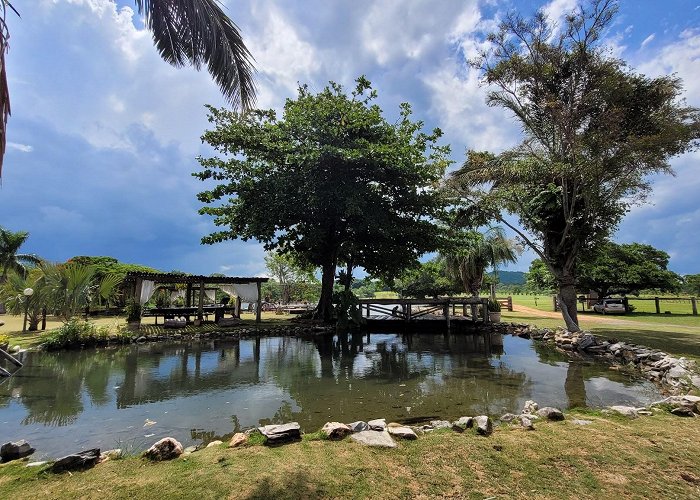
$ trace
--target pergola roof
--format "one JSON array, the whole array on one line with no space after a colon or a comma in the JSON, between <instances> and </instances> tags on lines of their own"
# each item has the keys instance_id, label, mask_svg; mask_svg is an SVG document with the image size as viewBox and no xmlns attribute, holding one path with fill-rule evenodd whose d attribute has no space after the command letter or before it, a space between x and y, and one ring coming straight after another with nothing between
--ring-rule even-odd
<instances>
[{"instance_id":1,"label":"pergola roof","mask_svg":"<svg viewBox=\"0 0 700 500\"><path fill-rule=\"evenodd\" d=\"M232 284L255 283L262 283L267 282L270 278L262 277L217 277L198 275L185 275L166 273L132 272L126 274L124 281L130 282L139 279L152 281L158 283L171 283L198 284L202 283L207 284Z\"/></svg>"}]
</instances>

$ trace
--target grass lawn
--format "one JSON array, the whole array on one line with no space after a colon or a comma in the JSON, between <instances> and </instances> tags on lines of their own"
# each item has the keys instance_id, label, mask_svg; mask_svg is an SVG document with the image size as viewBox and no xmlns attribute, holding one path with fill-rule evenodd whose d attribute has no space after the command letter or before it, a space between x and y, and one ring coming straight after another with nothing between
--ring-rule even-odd
<instances>
[{"instance_id":1,"label":"grass lawn","mask_svg":"<svg viewBox=\"0 0 700 500\"><path fill-rule=\"evenodd\" d=\"M700 439L700 427L695 419L684 419L666 414L630 420L585 413L569 413L564 422L536 424L537 430L531 432L499 427L490 438L479 437L470 432L458 434L448 430L425 434L415 441L402 441L396 449L368 448L351 441L329 442L305 438L302 442L274 448L259 445L233 449L214 447L169 462L150 463L135 457L107 462L85 472L55 475L24 467L21 462L0 465L0 498L200 498L412 498L416 497L507 498L698 498L700 494L700 456L696 447ZM574 425L571 420L578 417L593 420L592 424L585 426Z\"/></svg>"}]
</instances>

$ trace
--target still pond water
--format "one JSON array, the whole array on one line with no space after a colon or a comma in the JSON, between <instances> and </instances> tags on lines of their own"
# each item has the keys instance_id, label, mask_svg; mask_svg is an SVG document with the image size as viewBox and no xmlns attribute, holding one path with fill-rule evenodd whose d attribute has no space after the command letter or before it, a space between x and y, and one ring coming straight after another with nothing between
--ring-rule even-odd
<instances>
[{"instance_id":1,"label":"still pond water","mask_svg":"<svg viewBox=\"0 0 700 500\"><path fill-rule=\"evenodd\" d=\"M487 338L477 335L409 334L372 334L302 339L288 337L184 344L157 344L55 353L33 352L21 354L25 366L16 375L0 384L0 442L26 438L37 450L35 458L54 457L92 447L108 448L119 447L138 452L164 436L174 436L186 446L229 437L234 431L262 424L298 421L304 431L315 432L328 420L348 422L384 417L388 420L414 422L436 418L451 419L464 415L486 414L495 415L518 411L527 399L562 408L616 404L642 405L660 397L650 382L614 371L596 362L569 361L562 355L526 340L505 336L502 347L490 345Z\"/></svg>"}]
</instances>

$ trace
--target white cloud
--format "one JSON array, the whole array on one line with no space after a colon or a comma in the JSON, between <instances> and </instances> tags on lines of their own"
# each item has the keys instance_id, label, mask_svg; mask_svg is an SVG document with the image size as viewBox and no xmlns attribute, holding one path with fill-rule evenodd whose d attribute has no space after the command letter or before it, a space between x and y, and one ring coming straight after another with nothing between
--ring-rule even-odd
<instances>
[{"instance_id":1,"label":"white cloud","mask_svg":"<svg viewBox=\"0 0 700 500\"><path fill-rule=\"evenodd\" d=\"M8 141L7 144L7 148L16 150L24 153L28 153L33 151L33 146Z\"/></svg>"},{"instance_id":2,"label":"white cloud","mask_svg":"<svg viewBox=\"0 0 700 500\"><path fill-rule=\"evenodd\" d=\"M653 33L650 35L641 42L640 48L643 49L650 43L655 39L656 35Z\"/></svg>"}]
</instances>

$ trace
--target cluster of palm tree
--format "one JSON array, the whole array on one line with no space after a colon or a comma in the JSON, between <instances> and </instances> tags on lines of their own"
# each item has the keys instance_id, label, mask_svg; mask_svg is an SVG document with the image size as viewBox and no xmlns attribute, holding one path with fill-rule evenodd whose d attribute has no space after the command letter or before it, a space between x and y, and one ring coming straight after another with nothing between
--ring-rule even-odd
<instances>
[{"instance_id":1,"label":"cluster of palm tree","mask_svg":"<svg viewBox=\"0 0 700 500\"><path fill-rule=\"evenodd\" d=\"M0 227L0 263L2 270L0 277L0 299L9 313L18 315L26 313L29 321L29 330L36 330L42 317L47 311L66 322L79 314L96 299L103 300L108 303L117 298L121 277L116 275L105 275L98 281L95 276L95 268L77 263L57 264L47 262L35 255L19 253L20 248L29 235L25 232L13 232ZM24 293L27 289L31 289L31 294Z\"/></svg>"},{"instance_id":2,"label":"cluster of palm tree","mask_svg":"<svg viewBox=\"0 0 700 500\"><path fill-rule=\"evenodd\" d=\"M475 297L479 295L487 268L491 267L496 278L500 264L515 263L521 250L518 244L513 240L507 238L502 228L495 226L482 233L475 230L461 230L454 232L447 247L440 254L440 259L444 262L448 275L452 278L461 282L465 291ZM495 301L495 288L491 287L491 298Z\"/></svg>"}]
</instances>

